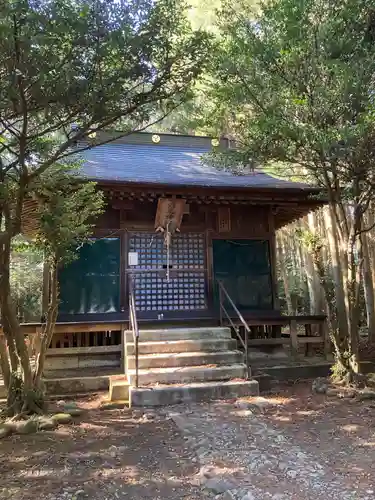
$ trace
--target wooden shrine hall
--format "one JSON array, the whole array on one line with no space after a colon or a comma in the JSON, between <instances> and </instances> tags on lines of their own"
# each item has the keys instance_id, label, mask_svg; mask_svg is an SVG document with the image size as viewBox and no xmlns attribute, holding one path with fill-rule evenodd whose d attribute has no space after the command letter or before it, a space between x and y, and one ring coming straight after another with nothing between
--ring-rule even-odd
<instances>
[{"instance_id":1,"label":"wooden shrine hall","mask_svg":"<svg viewBox=\"0 0 375 500\"><path fill-rule=\"evenodd\" d=\"M134 375L130 385L143 386L152 383L166 383L207 380L207 373L201 378L193 374L185 379L166 377L164 372L180 366L205 366L209 360L218 367L242 364L246 369L223 372L209 380L230 380L237 377L250 378L249 346L264 343L288 343L297 352L299 343L304 341L298 334L298 324L306 326L306 342L327 342L323 327L324 317L287 317L280 314L277 295L275 231L322 205L317 188L302 184L278 179L258 170L241 176L209 165L206 159L209 152L216 149L224 150L230 147L228 139L216 140L206 137L143 133L137 133L121 138L103 133L105 139L115 139L106 144L95 146L98 137L92 139L92 147L78 155L83 160L82 175L95 182L105 195L106 210L96 223L92 244L84 245L79 252L79 258L59 271L60 293L59 317L47 362L47 371L76 375L79 368L90 368L95 375L110 372ZM186 345L175 348L174 354L164 346L150 359L149 347L141 342L157 343L203 339L207 332L219 348L207 344L204 358L186 360L178 349L186 350ZM320 333L318 337L309 336L312 324L318 324ZM191 337L179 338L176 332L189 329ZM282 328L289 328L290 337L281 338ZM245 354L240 364L233 352ZM24 325L25 333L32 331L33 325ZM197 358L200 351L195 344L193 353ZM223 348L219 340L228 342ZM229 337L222 338L224 329Z\"/></svg>"},{"instance_id":2,"label":"wooden shrine hall","mask_svg":"<svg viewBox=\"0 0 375 500\"><path fill-rule=\"evenodd\" d=\"M60 272L61 299L60 319L64 321L127 319L129 312L128 276L133 276L136 308L139 320L145 321L198 319L203 317L214 319L219 317L217 281L221 280L235 304L244 315L277 310L277 291L275 273L275 231L319 206L316 188L277 179L258 171L245 175L236 175L207 166L203 163L205 154L213 148L211 138L137 133L81 153L84 160L83 172L90 179L96 181L105 194L108 205L104 214L97 222L93 244L82 247L79 259ZM227 141L223 139L217 147L222 149L227 147Z\"/></svg>"}]
</instances>

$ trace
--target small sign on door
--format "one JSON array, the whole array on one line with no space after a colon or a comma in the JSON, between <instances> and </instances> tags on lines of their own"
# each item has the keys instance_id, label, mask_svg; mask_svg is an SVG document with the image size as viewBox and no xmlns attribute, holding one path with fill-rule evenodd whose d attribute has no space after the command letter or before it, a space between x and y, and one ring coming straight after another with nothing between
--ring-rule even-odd
<instances>
[{"instance_id":1,"label":"small sign on door","mask_svg":"<svg viewBox=\"0 0 375 500\"><path fill-rule=\"evenodd\" d=\"M129 252L128 255L128 265L131 266L137 266L138 264L138 253L136 252Z\"/></svg>"}]
</instances>

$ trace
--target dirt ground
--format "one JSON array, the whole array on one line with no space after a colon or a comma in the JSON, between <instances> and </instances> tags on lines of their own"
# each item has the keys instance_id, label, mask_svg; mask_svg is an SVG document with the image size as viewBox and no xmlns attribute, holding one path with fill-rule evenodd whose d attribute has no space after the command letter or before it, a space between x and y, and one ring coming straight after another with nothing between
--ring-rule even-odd
<instances>
[{"instance_id":1,"label":"dirt ground","mask_svg":"<svg viewBox=\"0 0 375 500\"><path fill-rule=\"evenodd\" d=\"M103 410L98 408L101 399L101 396L78 401L78 406L87 410L81 417L76 417L74 425L60 426L56 431L43 431L32 435L20 436L14 435L0 441L0 499L24 500L33 499L109 499L178 499L195 500L201 498L199 487L189 484L197 471L192 453L187 447L171 421L161 418L149 411L144 412L126 410Z\"/></svg>"},{"instance_id":2,"label":"dirt ground","mask_svg":"<svg viewBox=\"0 0 375 500\"><path fill-rule=\"evenodd\" d=\"M322 460L333 478L339 475L342 480L343 484L356 489L358 493L368 494L370 499L375 499L375 401L359 401L355 399L331 397L311 393L311 383L304 383L280 386L277 395L267 398L280 404L276 406L271 406L262 413L263 421L282 431L283 435L290 438L294 442L299 443L312 454Z\"/></svg>"},{"instance_id":3,"label":"dirt ground","mask_svg":"<svg viewBox=\"0 0 375 500\"><path fill-rule=\"evenodd\" d=\"M375 499L375 402L335 398L311 394L311 382L279 387L277 393L266 397L270 404L259 411L242 410L252 400L234 401L207 403L156 410L99 410L100 396L79 400L78 405L86 410L72 425L59 427L57 431L44 431L33 435L8 437L0 441L0 499L25 500L57 500L172 499L198 500L210 498L223 498L263 500L274 499L293 499L304 500L328 498L332 499ZM243 475L230 494L212 490L202 484L202 466L207 466L212 457L212 463L229 466L229 462L239 464L243 461ZM167 414L174 411L186 418L186 429L192 423L191 434L203 432L198 450ZM246 485L253 487L252 493L246 492Z\"/></svg>"}]
</instances>

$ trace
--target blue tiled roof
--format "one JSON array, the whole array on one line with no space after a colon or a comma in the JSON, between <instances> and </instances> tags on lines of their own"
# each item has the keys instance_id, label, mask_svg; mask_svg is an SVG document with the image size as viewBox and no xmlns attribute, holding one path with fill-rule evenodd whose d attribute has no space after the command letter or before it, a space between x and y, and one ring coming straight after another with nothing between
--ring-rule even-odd
<instances>
[{"instance_id":1,"label":"blue tiled roof","mask_svg":"<svg viewBox=\"0 0 375 500\"><path fill-rule=\"evenodd\" d=\"M156 185L237 188L257 188L311 190L311 186L303 184L281 180L261 172L255 172L248 175L237 175L203 164L200 158L210 149L142 144L116 144L115 143L97 146L78 154L83 160L83 172L88 178L98 181L108 181L126 183L139 183Z\"/></svg>"}]
</instances>

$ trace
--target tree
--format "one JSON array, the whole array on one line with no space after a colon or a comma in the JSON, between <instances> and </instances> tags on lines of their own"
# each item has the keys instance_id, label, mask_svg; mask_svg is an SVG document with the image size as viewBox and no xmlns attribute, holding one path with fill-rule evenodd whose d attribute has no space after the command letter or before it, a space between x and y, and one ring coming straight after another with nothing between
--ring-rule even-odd
<instances>
[{"instance_id":1,"label":"tree","mask_svg":"<svg viewBox=\"0 0 375 500\"><path fill-rule=\"evenodd\" d=\"M101 214L104 204L103 193L97 190L95 183L82 180L67 166L55 165L52 169L42 175L36 183L35 190L39 205L39 215L40 225L37 231L37 246L42 249L49 274L49 292L45 323L39 344L34 375L34 383L38 388L43 372L45 359L47 351L52 339L58 311L58 267L68 263L77 257L77 250L82 244L87 242L92 233L97 216Z\"/></svg>"},{"instance_id":2,"label":"tree","mask_svg":"<svg viewBox=\"0 0 375 500\"><path fill-rule=\"evenodd\" d=\"M367 230L364 216L373 198L375 167L374 149L375 143L373 86L375 65L375 18L372 1L364 0L349 0L338 2L331 0L276 0L264 5L257 14L244 1L242 9L235 12L229 5L222 12L220 18L222 51L217 62L216 83L213 93L219 104L225 103L234 116L232 130L240 150L233 161L254 165L276 161L280 162L324 188L329 201L329 229L337 315L337 328L334 332L336 355L342 373L352 379L358 371L358 334L360 293L363 262L363 232Z\"/></svg>"},{"instance_id":3,"label":"tree","mask_svg":"<svg viewBox=\"0 0 375 500\"><path fill-rule=\"evenodd\" d=\"M2 321L9 357L5 356L4 341L0 342L2 367L9 361L12 373L21 373L23 395L29 395L33 392L39 392L21 332L10 290L10 257L12 240L21 232L25 202L32 196L34 187L53 167L75 153L96 145L95 132L120 125L122 130L116 135L125 135L142 129L166 115L183 100L190 87L205 66L211 41L207 33L192 30L186 18L184 5L178 0L141 0L134 2L123 0L97 0L93 2L78 0L5 0L0 7L0 301ZM25 402L25 411L29 403Z\"/></svg>"}]
</instances>

